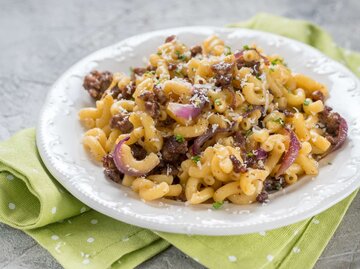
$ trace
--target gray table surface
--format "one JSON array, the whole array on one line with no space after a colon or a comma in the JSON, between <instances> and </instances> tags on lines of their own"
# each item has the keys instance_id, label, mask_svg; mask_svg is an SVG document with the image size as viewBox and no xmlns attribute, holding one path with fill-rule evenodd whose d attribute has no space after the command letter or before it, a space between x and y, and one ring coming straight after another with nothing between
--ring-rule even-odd
<instances>
[{"instance_id":1,"label":"gray table surface","mask_svg":"<svg viewBox=\"0 0 360 269\"><path fill-rule=\"evenodd\" d=\"M285 0L259 1L255 0L249 1L214 0L208 1L165 1L107 1L85 0L75 1L67 0L59 1L31 0L27 1L15 0L0 0L0 140L4 140L19 130L36 125L38 115L48 89L55 79L70 66L84 56L100 48L116 42L126 37L152 30L187 25L211 25L222 26L228 23L245 20L261 11L296 18L310 20L320 25L332 34L337 43L348 49L360 50L360 0L346 1L333 0L329 1L297 1ZM351 206L339 228L316 264L315 268L360 268L360 196L358 195ZM21 232L0 223L0 268L62 268L51 255L28 236ZM138 268L204 268L176 248L172 247L143 264Z\"/></svg>"}]
</instances>

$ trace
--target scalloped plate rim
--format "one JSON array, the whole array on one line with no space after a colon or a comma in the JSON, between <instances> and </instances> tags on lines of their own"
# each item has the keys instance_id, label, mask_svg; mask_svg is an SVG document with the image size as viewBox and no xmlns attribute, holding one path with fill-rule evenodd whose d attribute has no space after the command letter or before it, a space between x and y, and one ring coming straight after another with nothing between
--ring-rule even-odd
<instances>
[{"instance_id":1,"label":"scalloped plate rim","mask_svg":"<svg viewBox=\"0 0 360 269\"><path fill-rule=\"evenodd\" d=\"M195 225L188 230L186 227L178 228L185 225L182 223L178 223L165 222L161 223L142 219L129 215L125 214L97 201L77 188L69 181L64 178L64 174L53 166L51 162L51 156L47 156L46 149L49 145L45 145L43 141L45 130L44 114L49 108L49 99L58 84L82 64L88 61L104 51L112 49L122 43L140 36L150 36L170 31L174 32L192 30L210 30L228 32L246 32L258 34L274 38L280 38L305 48L315 53L320 54L334 63L338 69L344 72L358 82L357 77L350 71L346 67L324 55L323 53L308 45L285 37L270 33L247 29L243 29L201 26L191 26L187 27L181 27L159 30L145 33L127 38L116 43L96 51L83 58L74 64L55 81L47 95L44 106L42 108L36 132L36 139L39 151L43 161L50 172L69 192L85 204L98 211L115 219L123 221L130 224L159 231L208 235L230 235L251 233L278 228L300 221L324 211L345 198L353 192L360 186L360 181L342 191L341 194L338 193L332 196L322 199L320 203L312 210L308 210L304 212L270 222L266 222L249 226L233 226L226 228L214 226L212 227L204 225Z\"/></svg>"}]
</instances>

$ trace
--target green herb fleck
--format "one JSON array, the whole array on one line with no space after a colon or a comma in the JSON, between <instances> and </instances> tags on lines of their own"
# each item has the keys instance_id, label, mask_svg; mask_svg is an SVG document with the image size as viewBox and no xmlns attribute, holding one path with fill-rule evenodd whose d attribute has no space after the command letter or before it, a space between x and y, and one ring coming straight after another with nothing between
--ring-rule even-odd
<instances>
[{"instance_id":1,"label":"green herb fleck","mask_svg":"<svg viewBox=\"0 0 360 269\"><path fill-rule=\"evenodd\" d=\"M271 65L276 65L283 62L281 61L283 60L276 58L278 59L275 59L271 61Z\"/></svg>"},{"instance_id":2,"label":"green herb fleck","mask_svg":"<svg viewBox=\"0 0 360 269\"><path fill-rule=\"evenodd\" d=\"M213 208L215 209L219 209L223 206L224 202L222 201L218 202L214 202L212 205Z\"/></svg>"},{"instance_id":3,"label":"green herb fleck","mask_svg":"<svg viewBox=\"0 0 360 269\"><path fill-rule=\"evenodd\" d=\"M261 75L256 75L256 78L261 81L262 81L261 77L259 76Z\"/></svg>"},{"instance_id":4,"label":"green herb fleck","mask_svg":"<svg viewBox=\"0 0 360 269\"><path fill-rule=\"evenodd\" d=\"M180 143L184 142L185 140L183 136L179 134L175 135L175 140Z\"/></svg>"},{"instance_id":5,"label":"green herb fleck","mask_svg":"<svg viewBox=\"0 0 360 269\"><path fill-rule=\"evenodd\" d=\"M175 54L176 54L178 59L182 61L185 61L187 59L185 55L181 54L181 52L177 50L176 49Z\"/></svg>"},{"instance_id":6,"label":"green herb fleck","mask_svg":"<svg viewBox=\"0 0 360 269\"><path fill-rule=\"evenodd\" d=\"M247 105L246 112L249 112L253 110L253 106L252 105L249 105L248 107Z\"/></svg>"},{"instance_id":7,"label":"green herb fleck","mask_svg":"<svg viewBox=\"0 0 360 269\"><path fill-rule=\"evenodd\" d=\"M176 77L180 77L181 78L185 76L178 70L175 70L174 73Z\"/></svg>"},{"instance_id":8,"label":"green herb fleck","mask_svg":"<svg viewBox=\"0 0 360 269\"><path fill-rule=\"evenodd\" d=\"M243 48L245 50L249 50L251 48L247 45L244 45Z\"/></svg>"},{"instance_id":9,"label":"green herb fleck","mask_svg":"<svg viewBox=\"0 0 360 269\"><path fill-rule=\"evenodd\" d=\"M200 161L200 156L198 155L194 156L190 159L196 164Z\"/></svg>"},{"instance_id":10,"label":"green herb fleck","mask_svg":"<svg viewBox=\"0 0 360 269\"><path fill-rule=\"evenodd\" d=\"M225 46L226 49L225 54L227 56L232 54L231 48L229 46Z\"/></svg>"},{"instance_id":11,"label":"green herb fleck","mask_svg":"<svg viewBox=\"0 0 360 269\"><path fill-rule=\"evenodd\" d=\"M254 132L250 129L246 131L245 136L248 137Z\"/></svg>"},{"instance_id":12,"label":"green herb fleck","mask_svg":"<svg viewBox=\"0 0 360 269\"><path fill-rule=\"evenodd\" d=\"M157 55L161 56L163 54L161 53L163 52L159 51L158 50Z\"/></svg>"},{"instance_id":13,"label":"green herb fleck","mask_svg":"<svg viewBox=\"0 0 360 269\"><path fill-rule=\"evenodd\" d=\"M220 106L222 104L221 99L215 99L214 103L218 106Z\"/></svg>"},{"instance_id":14,"label":"green herb fleck","mask_svg":"<svg viewBox=\"0 0 360 269\"><path fill-rule=\"evenodd\" d=\"M276 182L274 185L274 187L277 191L278 190L282 189L282 186L280 182Z\"/></svg>"},{"instance_id":15,"label":"green herb fleck","mask_svg":"<svg viewBox=\"0 0 360 269\"><path fill-rule=\"evenodd\" d=\"M311 100L309 99L305 99L304 103L302 103L306 106L308 106L311 102Z\"/></svg>"},{"instance_id":16,"label":"green herb fleck","mask_svg":"<svg viewBox=\"0 0 360 269\"><path fill-rule=\"evenodd\" d=\"M254 155L254 153L253 152L249 152L245 155L248 157L253 157Z\"/></svg>"},{"instance_id":17,"label":"green herb fleck","mask_svg":"<svg viewBox=\"0 0 360 269\"><path fill-rule=\"evenodd\" d=\"M155 71L147 71L146 70L145 75L150 76L151 75L155 75Z\"/></svg>"},{"instance_id":18,"label":"green herb fleck","mask_svg":"<svg viewBox=\"0 0 360 269\"><path fill-rule=\"evenodd\" d=\"M280 124L280 125L284 126L285 124L284 120L281 118L276 118L278 119L274 119L273 121Z\"/></svg>"}]
</instances>

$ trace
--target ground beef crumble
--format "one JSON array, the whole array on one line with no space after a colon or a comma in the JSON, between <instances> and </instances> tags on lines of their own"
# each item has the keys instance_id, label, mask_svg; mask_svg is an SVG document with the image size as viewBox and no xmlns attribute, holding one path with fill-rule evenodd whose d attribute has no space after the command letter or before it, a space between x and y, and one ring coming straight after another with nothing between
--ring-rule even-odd
<instances>
[{"instance_id":1,"label":"ground beef crumble","mask_svg":"<svg viewBox=\"0 0 360 269\"><path fill-rule=\"evenodd\" d=\"M137 144L133 144L129 147L131 147L132 154L135 159L139 160L143 160L147 155L147 153L145 149L141 146Z\"/></svg>"},{"instance_id":2,"label":"ground beef crumble","mask_svg":"<svg viewBox=\"0 0 360 269\"><path fill-rule=\"evenodd\" d=\"M129 120L129 116L121 113L120 113L116 115L114 115L111 119L110 124L110 128L119 130L123 133L130 133L133 129L133 125Z\"/></svg>"},{"instance_id":3,"label":"ground beef crumble","mask_svg":"<svg viewBox=\"0 0 360 269\"><path fill-rule=\"evenodd\" d=\"M176 140L175 136L171 136L166 139L163 146L161 153L162 153L162 159L166 162L172 163L176 163L181 159L184 157L186 158L185 154L188 152L188 143L185 139L181 142L180 142Z\"/></svg>"},{"instance_id":4,"label":"ground beef crumble","mask_svg":"<svg viewBox=\"0 0 360 269\"><path fill-rule=\"evenodd\" d=\"M215 73L215 78L216 82L215 85L218 86L222 86L222 87L230 85L231 81L232 83L233 76L233 72L234 64L232 63L228 63L223 61L223 62L218 63L211 66L212 71Z\"/></svg>"},{"instance_id":5,"label":"ground beef crumble","mask_svg":"<svg viewBox=\"0 0 360 269\"><path fill-rule=\"evenodd\" d=\"M116 166L113 159L113 155L110 153L106 155L105 155L102 160L104 169L104 173L108 178L116 183L120 183L122 181L123 175L116 167Z\"/></svg>"},{"instance_id":6,"label":"ground beef crumble","mask_svg":"<svg viewBox=\"0 0 360 269\"><path fill-rule=\"evenodd\" d=\"M99 100L103 94L108 88L111 84L113 77L112 73L108 71L101 72L96 70L94 70L84 78L83 87L87 90L91 97L95 99L95 100Z\"/></svg>"},{"instance_id":7,"label":"ground beef crumble","mask_svg":"<svg viewBox=\"0 0 360 269\"><path fill-rule=\"evenodd\" d=\"M202 52L202 47L198 45L197 46L193 46L190 50L192 58L193 56L194 58L197 54L201 54Z\"/></svg>"},{"instance_id":8,"label":"ground beef crumble","mask_svg":"<svg viewBox=\"0 0 360 269\"><path fill-rule=\"evenodd\" d=\"M139 98L145 102L145 109L146 111L152 118L157 119L160 115L160 106L158 102L156 100L154 92L146 91L139 96Z\"/></svg>"}]
</instances>

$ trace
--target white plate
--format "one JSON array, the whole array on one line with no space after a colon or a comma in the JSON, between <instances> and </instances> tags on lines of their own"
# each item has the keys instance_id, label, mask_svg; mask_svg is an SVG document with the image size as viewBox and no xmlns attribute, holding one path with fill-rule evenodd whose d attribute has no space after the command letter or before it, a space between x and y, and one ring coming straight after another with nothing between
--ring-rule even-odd
<instances>
[{"instance_id":1,"label":"white plate","mask_svg":"<svg viewBox=\"0 0 360 269\"><path fill-rule=\"evenodd\" d=\"M219 235L244 234L272 229L300 221L323 211L346 197L360 185L359 169L360 165L360 83L352 73L340 64L326 57L318 51L299 42L275 35L252 30L205 27L186 27L181 28L162 30L134 36L109 47L100 50L80 61L63 74L51 88L42 111L37 130L37 142L42 159L54 177L72 194L90 207L106 215L131 224L151 229L176 233ZM168 35L177 34L180 40L191 46L199 43L213 33L218 34L233 50L247 44L257 43L268 54L277 53L283 56L291 69L297 72L303 73L327 85L331 96L327 103L347 119L349 127L349 138L344 147L321 162L320 175L314 178L305 177L296 184L270 196L271 202L266 205L255 204L244 206L226 204L221 210L213 210L210 205L187 206L183 203L167 200L144 203L130 189L113 183L105 178L101 166L91 162L80 142L84 131L78 120L78 110L94 104L82 86L83 76L93 69L116 71L127 71L131 67L143 65L144 58L153 53Z\"/></svg>"}]
</instances>

